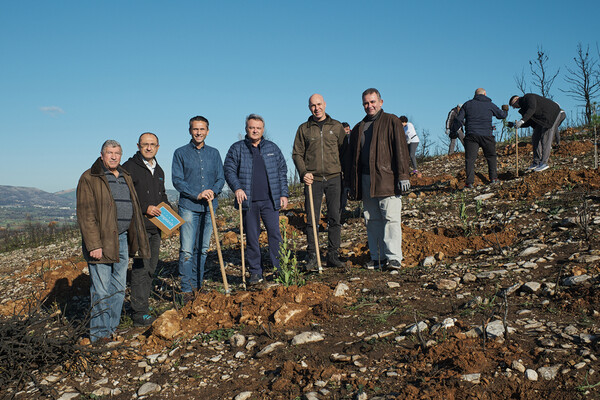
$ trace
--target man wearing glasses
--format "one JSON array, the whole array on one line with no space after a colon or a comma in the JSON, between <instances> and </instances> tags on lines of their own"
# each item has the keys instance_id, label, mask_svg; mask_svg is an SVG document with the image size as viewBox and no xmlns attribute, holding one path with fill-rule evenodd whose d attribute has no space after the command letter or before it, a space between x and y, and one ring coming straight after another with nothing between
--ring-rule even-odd
<instances>
[{"instance_id":1,"label":"man wearing glasses","mask_svg":"<svg viewBox=\"0 0 600 400\"><path fill-rule=\"evenodd\" d=\"M150 222L149 218L159 216L161 212L157 205L163 202L168 203L165 187L165 179L164 172L155 158L159 148L159 139L154 133L146 132L139 137L138 144L138 152L122 165L131 175L136 192L140 203L141 209L145 216L144 220L146 232L149 240L151 254L150 258L142 259L136 258L133 262L131 277L131 293L130 297L134 326L150 326L156 317L150 316L148 300L151 292L153 279L156 274L161 242L161 233L157 226Z\"/></svg>"}]
</instances>

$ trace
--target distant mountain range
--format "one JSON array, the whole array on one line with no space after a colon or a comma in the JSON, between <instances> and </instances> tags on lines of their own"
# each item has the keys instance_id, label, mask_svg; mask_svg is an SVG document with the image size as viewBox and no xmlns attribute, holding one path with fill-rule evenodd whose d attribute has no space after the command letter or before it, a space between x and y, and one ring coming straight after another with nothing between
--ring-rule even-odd
<instances>
[{"instance_id":1,"label":"distant mountain range","mask_svg":"<svg viewBox=\"0 0 600 400\"><path fill-rule=\"evenodd\" d=\"M76 189L70 189L52 193L46 192L37 188L2 185L0 185L0 206L9 207L43 207L58 208L63 207L76 208ZM168 189L167 194L170 202L175 203L178 199L179 194L176 190Z\"/></svg>"},{"instance_id":2,"label":"distant mountain range","mask_svg":"<svg viewBox=\"0 0 600 400\"><path fill-rule=\"evenodd\" d=\"M36 188L0 185L0 206L9 207L62 207L75 208L75 189L67 190L55 193L46 192Z\"/></svg>"}]
</instances>

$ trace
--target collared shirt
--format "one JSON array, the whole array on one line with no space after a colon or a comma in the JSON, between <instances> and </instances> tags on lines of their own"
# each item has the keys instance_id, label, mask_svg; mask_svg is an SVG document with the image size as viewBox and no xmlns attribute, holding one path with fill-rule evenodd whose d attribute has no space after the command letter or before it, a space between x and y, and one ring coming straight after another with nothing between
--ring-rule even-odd
<instances>
[{"instance_id":1,"label":"collared shirt","mask_svg":"<svg viewBox=\"0 0 600 400\"><path fill-rule=\"evenodd\" d=\"M153 176L154 174L154 172L157 164L155 159L151 159L152 162L147 161L144 157L143 161L146 166L150 171Z\"/></svg>"},{"instance_id":2,"label":"collared shirt","mask_svg":"<svg viewBox=\"0 0 600 400\"><path fill-rule=\"evenodd\" d=\"M191 140L188 144L177 149L173 155L172 170L172 181L175 188L180 193L179 206L192 211L200 212L204 212L208 211L208 203L204 200L198 200L198 195L204 191L209 189L213 191L215 195L213 202L215 209L218 205L217 198L225 183L222 160L218 150L205 144L202 148L197 149Z\"/></svg>"}]
</instances>

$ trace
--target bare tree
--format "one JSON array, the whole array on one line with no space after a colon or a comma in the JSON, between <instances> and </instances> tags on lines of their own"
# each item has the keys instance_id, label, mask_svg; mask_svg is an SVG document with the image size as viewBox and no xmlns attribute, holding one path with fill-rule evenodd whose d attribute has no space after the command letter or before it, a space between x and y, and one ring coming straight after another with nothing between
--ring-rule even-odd
<instances>
[{"instance_id":1,"label":"bare tree","mask_svg":"<svg viewBox=\"0 0 600 400\"><path fill-rule=\"evenodd\" d=\"M523 69L519 75L515 74L514 79L518 90L524 95L527 91L527 90L524 71Z\"/></svg>"},{"instance_id":2,"label":"bare tree","mask_svg":"<svg viewBox=\"0 0 600 400\"><path fill-rule=\"evenodd\" d=\"M552 99L550 94L550 90L554 82L560 71L560 67L553 75L548 69L547 65L549 57L543 50L542 46L539 46L537 52L537 59L529 61L530 69L532 76L532 85L538 88L540 91L541 96Z\"/></svg>"},{"instance_id":3,"label":"bare tree","mask_svg":"<svg viewBox=\"0 0 600 400\"><path fill-rule=\"evenodd\" d=\"M566 83L570 85L570 88L562 91L574 99L583 103L578 105L585 108L584 116L586 124L590 124L592 119L593 109L593 101L597 96L600 89L600 67L598 64L598 59L589 55L589 44L584 53L581 43L579 43L577 49L577 56L573 58L576 66L572 69L567 67L568 74L565 78Z\"/></svg>"}]
</instances>

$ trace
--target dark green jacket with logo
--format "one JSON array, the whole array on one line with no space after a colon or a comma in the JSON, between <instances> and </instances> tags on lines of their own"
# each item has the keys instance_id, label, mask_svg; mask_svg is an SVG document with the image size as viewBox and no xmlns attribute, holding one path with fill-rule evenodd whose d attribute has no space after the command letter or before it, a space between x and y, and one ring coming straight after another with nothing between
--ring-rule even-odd
<instances>
[{"instance_id":1,"label":"dark green jacket with logo","mask_svg":"<svg viewBox=\"0 0 600 400\"><path fill-rule=\"evenodd\" d=\"M321 181L327 179L331 179L341 174L342 170L340 159L342 148L346 135L341 123L327 115L321 130L318 124L314 121L312 116L304 123L299 126L296 135L293 148L292 158L298 172L302 181L306 173L312 173L316 181Z\"/></svg>"}]
</instances>

